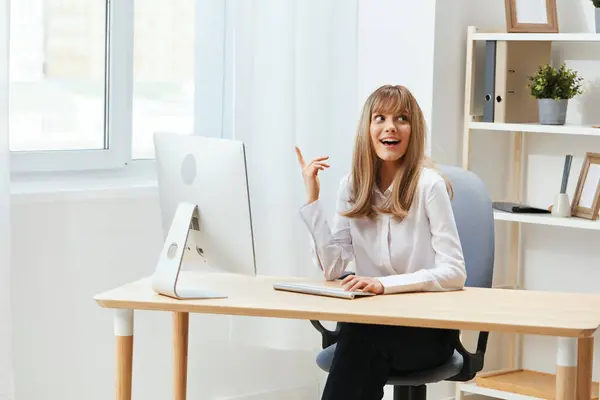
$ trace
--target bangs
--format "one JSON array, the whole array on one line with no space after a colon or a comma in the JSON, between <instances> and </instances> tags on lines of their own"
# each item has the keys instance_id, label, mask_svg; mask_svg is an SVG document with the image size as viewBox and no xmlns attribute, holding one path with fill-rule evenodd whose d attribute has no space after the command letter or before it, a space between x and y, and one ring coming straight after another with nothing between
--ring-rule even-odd
<instances>
[{"instance_id":1,"label":"bangs","mask_svg":"<svg viewBox=\"0 0 600 400\"><path fill-rule=\"evenodd\" d=\"M410 118L412 113L411 106L410 108L409 94L404 90L399 87L385 87L374 94L372 113L399 115L404 115Z\"/></svg>"}]
</instances>

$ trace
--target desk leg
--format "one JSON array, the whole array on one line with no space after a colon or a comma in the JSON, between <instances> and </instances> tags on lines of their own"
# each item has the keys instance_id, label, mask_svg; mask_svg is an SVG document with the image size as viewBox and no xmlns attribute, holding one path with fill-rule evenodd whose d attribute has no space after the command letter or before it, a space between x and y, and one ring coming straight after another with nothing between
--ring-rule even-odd
<instances>
[{"instance_id":1,"label":"desk leg","mask_svg":"<svg viewBox=\"0 0 600 400\"><path fill-rule=\"evenodd\" d=\"M173 315L173 354L174 392L174 400L186 400L187 382L188 347L189 317L189 313L179 312L175 312Z\"/></svg>"},{"instance_id":2,"label":"desk leg","mask_svg":"<svg viewBox=\"0 0 600 400\"><path fill-rule=\"evenodd\" d=\"M592 337L580 338L578 340L577 373L577 383L576 396L577 400L588 400L592 398L592 374L594 338L592 335Z\"/></svg>"},{"instance_id":3,"label":"desk leg","mask_svg":"<svg viewBox=\"0 0 600 400\"><path fill-rule=\"evenodd\" d=\"M116 400L131 400L132 390L132 373L133 351L133 310L123 309L117 309L114 319L114 333L116 337Z\"/></svg>"},{"instance_id":4,"label":"desk leg","mask_svg":"<svg viewBox=\"0 0 600 400\"><path fill-rule=\"evenodd\" d=\"M557 345L556 374L556 400L574 400L576 395L577 371L577 338L559 338Z\"/></svg>"}]
</instances>

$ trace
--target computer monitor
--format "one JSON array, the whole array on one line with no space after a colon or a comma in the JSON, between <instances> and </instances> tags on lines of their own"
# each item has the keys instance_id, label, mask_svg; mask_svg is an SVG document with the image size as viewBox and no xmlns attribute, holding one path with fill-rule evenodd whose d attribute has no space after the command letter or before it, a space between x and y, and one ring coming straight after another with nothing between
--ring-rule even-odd
<instances>
[{"instance_id":1,"label":"computer monitor","mask_svg":"<svg viewBox=\"0 0 600 400\"><path fill-rule=\"evenodd\" d=\"M152 281L153 290L159 294L181 299L216 298L228 297L226 293L218 293L198 287L178 287L178 279L184 262L193 268L255 276L256 266L244 143L240 141L191 135L183 135L167 133L155 133L154 138L161 215L165 242Z\"/></svg>"}]
</instances>

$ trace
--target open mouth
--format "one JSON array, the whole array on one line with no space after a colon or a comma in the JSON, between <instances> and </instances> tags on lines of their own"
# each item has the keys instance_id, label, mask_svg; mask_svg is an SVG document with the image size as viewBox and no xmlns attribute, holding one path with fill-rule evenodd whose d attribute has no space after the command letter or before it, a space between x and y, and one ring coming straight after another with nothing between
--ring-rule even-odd
<instances>
[{"instance_id":1,"label":"open mouth","mask_svg":"<svg viewBox=\"0 0 600 400\"><path fill-rule=\"evenodd\" d=\"M401 142L399 140L391 139L384 139L379 141L385 146L388 147L392 147L397 145Z\"/></svg>"}]
</instances>

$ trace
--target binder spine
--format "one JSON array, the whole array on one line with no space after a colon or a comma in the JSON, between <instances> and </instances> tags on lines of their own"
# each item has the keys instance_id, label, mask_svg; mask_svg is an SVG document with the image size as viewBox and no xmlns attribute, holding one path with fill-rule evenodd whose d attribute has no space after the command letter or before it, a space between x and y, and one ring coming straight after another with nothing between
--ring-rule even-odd
<instances>
[{"instance_id":1,"label":"binder spine","mask_svg":"<svg viewBox=\"0 0 600 400\"><path fill-rule=\"evenodd\" d=\"M485 69L484 74L484 93L483 122L494 122L495 98L495 89L496 81L495 77L496 69L496 41L486 41L485 54L485 61L484 65Z\"/></svg>"},{"instance_id":2,"label":"binder spine","mask_svg":"<svg viewBox=\"0 0 600 400\"><path fill-rule=\"evenodd\" d=\"M515 79L509 79L508 50L508 42L504 41L498 41L496 47L496 75L495 96L496 94L495 103L494 122L498 123L509 122L506 118L506 110L507 104L510 104L510 100L507 96L511 93L507 91L508 84Z\"/></svg>"}]
</instances>

